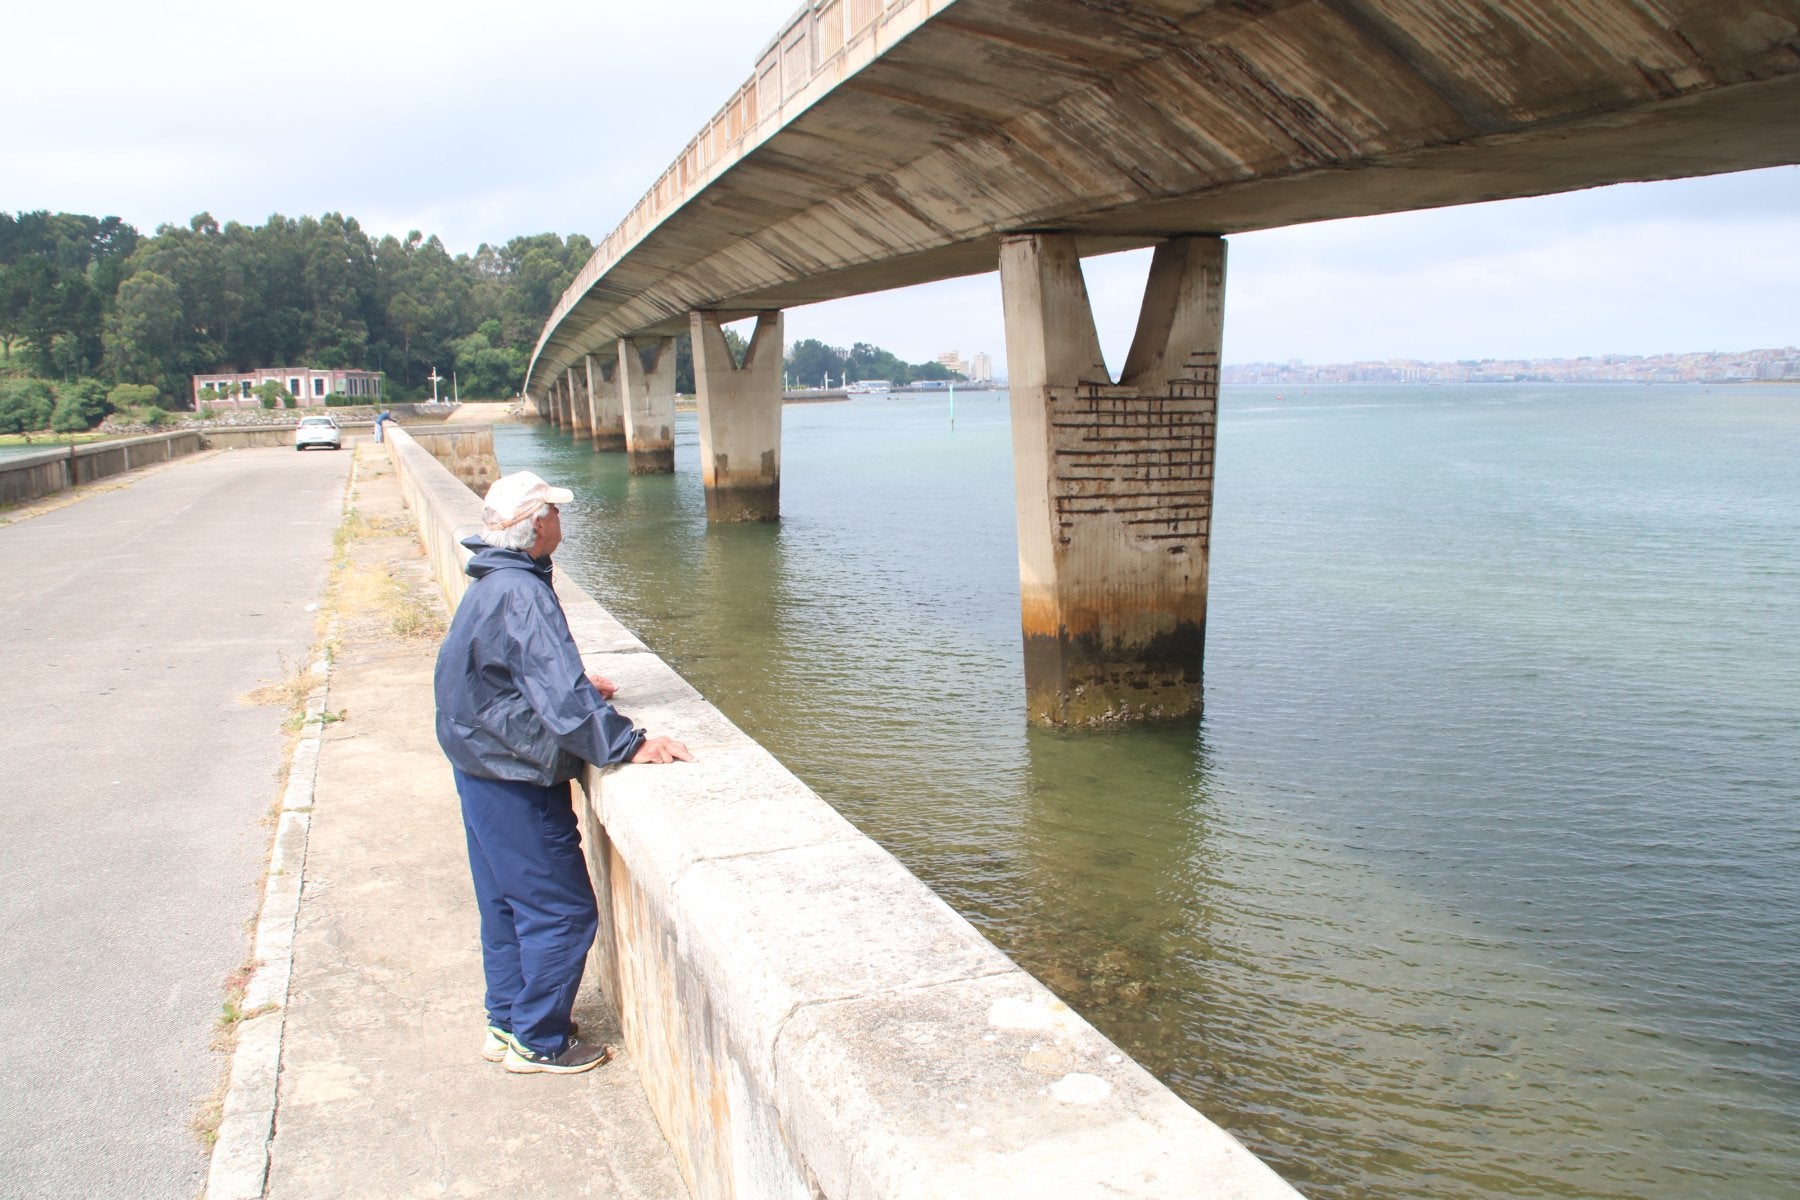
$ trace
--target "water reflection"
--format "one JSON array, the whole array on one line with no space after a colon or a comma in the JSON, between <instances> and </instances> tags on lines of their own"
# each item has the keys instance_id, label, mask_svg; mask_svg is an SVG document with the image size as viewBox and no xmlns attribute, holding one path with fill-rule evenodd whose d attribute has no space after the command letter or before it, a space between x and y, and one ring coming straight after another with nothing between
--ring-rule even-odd
<instances>
[{"instance_id":1,"label":"water reflection","mask_svg":"<svg viewBox=\"0 0 1800 1200\"><path fill-rule=\"evenodd\" d=\"M1205 756L1191 723L1175 727L1069 736L1034 728L1026 736L1027 759L1018 842L1018 871L994 897L995 939L1056 992L1094 1020L1136 1026L1155 1009L1151 1002L1177 972L1170 964L1195 956L1195 929L1206 921L1193 885L1206 868L1204 817L1207 800Z\"/></svg>"},{"instance_id":2,"label":"water reflection","mask_svg":"<svg viewBox=\"0 0 1800 1200\"><path fill-rule=\"evenodd\" d=\"M1779 1091L1714 1072L1717 1049L1666 1036L1601 992L1534 963L1530 944L1411 888L1275 805L1237 791L1214 767L1205 734L1136 730L1090 739L1031 733L1024 819L1014 855L978 864L990 872L1011 866L989 895L969 898L988 934L1185 1098L1246 1141L1310 1196L1365 1200L1381 1196L1689 1197L1708 1181L1721 1193L1778 1196L1784 1167L1766 1157L1769 1146L1795 1146Z\"/></svg>"}]
</instances>

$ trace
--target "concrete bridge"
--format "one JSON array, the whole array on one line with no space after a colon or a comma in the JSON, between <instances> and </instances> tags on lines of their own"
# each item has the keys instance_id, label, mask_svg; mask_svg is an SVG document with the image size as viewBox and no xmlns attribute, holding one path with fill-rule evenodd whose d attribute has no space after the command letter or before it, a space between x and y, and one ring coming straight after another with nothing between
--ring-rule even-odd
<instances>
[{"instance_id":1,"label":"concrete bridge","mask_svg":"<svg viewBox=\"0 0 1800 1200\"><path fill-rule=\"evenodd\" d=\"M783 308L999 268L1011 380L1028 710L1034 721L1076 724L1191 713L1199 708L1226 235L1284 225L1800 162L1800 0L1447 0L1423 6L1384 0L1121 0L813 0L776 34L752 74L597 250L541 333L525 387L541 414L601 449L624 449L637 472L672 470L673 335L693 333L702 465L710 520L777 518ZM1078 261L1085 255L1156 246L1135 340L1117 376L1103 362ZM719 325L754 315L757 327L742 363L729 354Z\"/></svg>"}]
</instances>

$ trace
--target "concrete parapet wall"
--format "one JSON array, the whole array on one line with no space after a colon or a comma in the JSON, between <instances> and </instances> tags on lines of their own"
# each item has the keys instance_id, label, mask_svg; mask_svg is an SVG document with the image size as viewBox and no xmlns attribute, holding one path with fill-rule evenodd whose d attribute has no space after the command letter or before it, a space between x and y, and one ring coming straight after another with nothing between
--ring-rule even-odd
<instances>
[{"instance_id":1,"label":"concrete parapet wall","mask_svg":"<svg viewBox=\"0 0 1800 1200\"><path fill-rule=\"evenodd\" d=\"M454 424L428 428L415 428L410 431L412 441L429 452L448 471L476 495L484 495L488 487L499 475L491 425Z\"/></svg>"},{"instance_id":2,"label":"concrete parapet wall","mask_svg":"<svg viewBox=\"0 0 1800 1200\"><path fill-rule=\"evenodd\" d=\"M298 417L284 423L237 426L211 426L202 428L201 433L208 448L238 449L292 446ZM449 406L437 406L437 410L418 418L429 423L423 428L414 429L420 437L437 438L473 433L477 443L482 432L486 431L487 459L492 460L491 426L442 426ZM303 415L332 415L337 418L346 448L373 438L374 422L371 417L343 417L334 410L318 410ZM396 406L430 409L434 406ZM407 414L408 422L413 419L413 414Z\"/></svg>"},{"instance_id":3,"label":"concrete parapet wall","mask_svg":"<svg viewBox=\"0 0 1800 1200\"><path fill-rule=\"evenodd\" d=\"M432 563L434 574L453 610L470 582L462 569L471 556L459 543L481 529L481 500L405 429L387 430L387 444L407 506L412 511L425 550Z\"/></svg>"},{"instance_id":4,"label":"concrete parapet wall","mask_svg":"<svg viewBox=\"0 0 1800 1200\"><path fill-rule=\"evenodd\" d=\"M1191 1109L994 947L890 855L861 834L563 575L557 591L589 666L620 684L619 704L646 729L686 740L697 763L588 770L582 819L603 915L595 962L656 1112L696 1198L1029 1198L1117 1196L1274 1200L1298 1195L1235 1140ZM458 538L478 528L480 502L403 430L390 447L403 489L452 606L467 588Z\"/></svg>"},{"instance_id":5,"label":"concrete parapet wall","mask_svg":"<svg viewBox=\"0 0 1800 1200\"><path fill-rule=\"evenodd\" d=\"M293 447L297 423L282 425L234 427L214 427L202 429L202 435L208 448L227 449ZM343 445L347 448L372 436L373 421L340 422Z\"/></svg>"},{"instance_id":6,"label":"concrete parapet wall","mask_svg":"<svg viewBox=\"0 0 1800 1200\"><path fill-rule=\"evenodd\" d=\"M185 431L109 440L65 447L0 460L0 507L33 501L71 488L202 450L203 444L199 434Z\"/></svg>"}]
</instances>

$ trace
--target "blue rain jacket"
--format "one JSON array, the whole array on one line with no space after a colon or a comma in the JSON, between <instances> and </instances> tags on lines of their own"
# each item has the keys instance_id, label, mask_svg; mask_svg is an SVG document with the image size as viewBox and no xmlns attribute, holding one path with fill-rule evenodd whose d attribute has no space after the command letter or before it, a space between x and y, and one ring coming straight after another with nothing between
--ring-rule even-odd
<instances>
[{"instance_id":1,"label":"blue rain jacket","mask_svg":"<svg viewBox=\"0 0 1800 1200\"><path fill-rule=\"evenodd\" d=\"M548 786L574 778L583 761L599 765L628 760L646 736L613 708L585 678L585 670L553 586L551 561L488 546L476 537L462 543L476 553L465 569L475 580L461 601L439 653L434 676L437 738L451 765L473 776Z\"/></svg>"}]
</instances>

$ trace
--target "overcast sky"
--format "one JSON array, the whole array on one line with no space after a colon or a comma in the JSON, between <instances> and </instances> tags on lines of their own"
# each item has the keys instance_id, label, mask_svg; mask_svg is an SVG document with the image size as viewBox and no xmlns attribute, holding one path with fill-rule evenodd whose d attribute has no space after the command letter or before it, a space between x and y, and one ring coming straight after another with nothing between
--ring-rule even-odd
<instances>
[{"instance_id":1,"label":"overcast sky","mask_svg":"<svg viewBox=\"0 0 1800 1200\"><path fill-rule=\"evenodd\" d=\"M502 4L447 0L431 7L328 0L292 7L189 0L160 5L94 0L78 11L45 4L16 5L5 20L0 110L11 114L0 162L0 209L116 214L147 232L206 210L224 222L342 211L375 233L435 232L455 252L544 230L603 238L736 87L748 78L758 53L799 5L793 0L515 0ZM1800 168L1788 168L1268 231L1230 239L1225 361L1520 357L1763 348L1800 342ZM873 341L914 362L951 348L1005 359L998 280L990 275L790 311L788 340ZM1088 280L1109 365L1118 370L1134 326L1147 252L1088 261Z\"/></svg>"}]
</instances>

